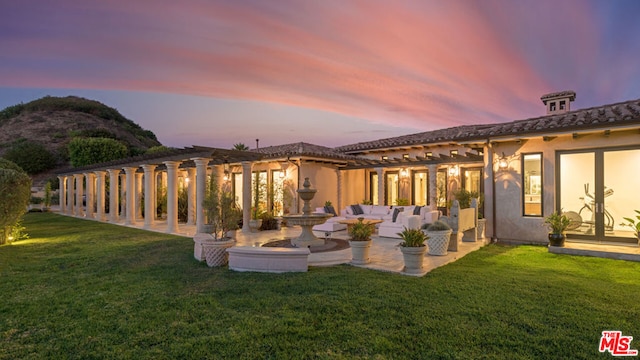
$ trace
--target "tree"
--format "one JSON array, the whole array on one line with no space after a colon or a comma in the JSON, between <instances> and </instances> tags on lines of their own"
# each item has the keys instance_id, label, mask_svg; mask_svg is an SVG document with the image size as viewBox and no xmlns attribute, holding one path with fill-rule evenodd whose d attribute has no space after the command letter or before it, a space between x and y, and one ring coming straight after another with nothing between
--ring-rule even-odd
<instances>
[{"instance_id":1,"label":"tree","mask_svg":"<svg viewBox=\"0 0 640 360\"><path fill-rule=\"evenodd\" d=\"M13 231L14 227L19 226L19 222L22 216L25 212L31 196L31 179L21 168L14 163L5 159L0 158L0 244L4 244L11 240L10 235Z\"/></svg>"},{"instance_id":2,"label":"tree","mask_svg":"<svg viewBox=\"0 0 640 360\"><path fill-rule=\"evenodd\" d=\"M28 174L37 174L55 167L56 165L56 159L53 154L46 149L42 144L35 142L22 139L14 144L5 154L4 157L8 160L13 162Z\"/></svg>"},{"instance_id":3,"label":"tree","mask_svg":"<svg viewBox=\"0 0 640 360\"><path fill-rule=\"evenodd\" d=\"M73 167L78 167L120 159L127 157L129 153L126 145L119 141L107 138L85 138L77 137L72 139L68 146L71 163Z\"/></svg>"},{"instance_id":4,"label":"tree","mask_svg":"<svg viewBox=\"0 0 640 360\"><path fill-rule=\"evenodd\" d=\"M232 149L235 150L244 151L248 151L249 149L250 148L243 143L237 143L235 144L234 144Z\"/></svg>"}]
</instances>

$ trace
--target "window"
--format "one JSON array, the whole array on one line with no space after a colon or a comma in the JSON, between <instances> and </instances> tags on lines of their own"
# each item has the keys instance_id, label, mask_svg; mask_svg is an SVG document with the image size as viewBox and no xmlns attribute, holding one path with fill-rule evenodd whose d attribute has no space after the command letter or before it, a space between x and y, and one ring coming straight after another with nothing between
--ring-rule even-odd
<instances>
[{"instance_id":1,"label":"window","mask_svg":"<svg viewBox=\"0 0 640 360\"><path fill-rule=\"evenodd\" d=\"M436 189L437 207L446 211L447 205L447 196L448 198L447 189L447 169L441 169L437 171L436 178Z\"/></svg>"},{"instance_id":2,"label":"window","mask_svg":"<svg viewBox=\"0 0 640 360\"><path fill-rule=\"evenodd\" d=\"M372 204L377 205L379 204L378 193L378 176L377 172L370 172L369 196L369 200L371 200Z\"/></svg>"},{"instance_id":3,"label":"window","mask_svg":"<svg viewBox=\"0 0 640 360\"><path fill-rule=\"evenodd\" d=\"M556 102L550 102L549 105L549 110L552 111L556 111Z\"/></svg>"},{"instance_id":4,"label":"window","mask_svg":"<svg viewBox=\"0 0 640 360\"><path fill-rule=\"evenodd\" d=\"M458 150L450 150L450 154L451 156L458 155Z\"/></svg>"},{"instance_id":5,"label":"window","mask_svg":"<svg viewBox=\"0 0 640 360\"><path fill-rule=\"evenodd\" d=\"M536 153L532 154L522 154L523 196L523 200L524 208L523 212L524 216L542 216L542 191L543 187L542 178L542 153Z\"/></svg>"},{"instance_id":6,"label":"window","mask_svg":"<svg viewBox=\"0 0 640 360\"><path fill-rule=\"evenodd\" d=\"M425 155L425 157L429 158L433 157L433 153L431 152L426 152Z\"/></svg>"},{"instance_id":7,"label":"window","mask_svg":"<svg viewBox=\"0 0 640 360\"><path fill-rule=\"evenodd\" d=\"M388 156L381 156L381 160L386 161L384 160L388 160Z\"/></svg>"},{"instance_id":8,"label":"window","mask_svg":"<svg viewBox=\"0 0 640 360\"><path fill-rule=\"evenodd\" d=\"M399 196L399 172L388 172L384 175L386 175L386 181L385 183L386 187L385 192L386 196L386 200L385 205L396 205L397 200Z\"/></svg>"},{"instance_id":9,"label":"window","mask_svg":"<svg viewBox=\"0 0 640 360\"><path fill-rule=\"evenodd\" d=\"M403 154L403 159L409 159L409 154Z\"/></svg>"},{"instance_id":10,"label":"window","mask_svg":"<svg viewBox=\"0 0 640 360\"><path fill-rule=\"evenodd\" d=\"M428 195L429 191L428 184L428 174L426 170L413 171L413 179L412 183L413 187L412 189L413 197L413 204L421 206L429 205L429 200Z\"/></svg>"},{"instance_id":11,"label":"window","mask_svg":"<svg viewBox=\"0 0 640 360\"><path fill-rule=\"evenodd\" d=\"M232 173L232 184L234 197L237 205L241 208L243 204L243 180L242 173Z\"/></svg>"},{"instance_id":12,"label":"window","mask_svg":"<svg viewBox=\"0 0 640 360\"><path fill-rule=\"evenodd\" d=\"M559 102L559 110L565 110L566 105L566 101L564 100L563 100Z\"/></svg>"},{"instance_id":13,"label":"window","mask_svg":"<svg viewBox=\"0 0 640 360\"><path fill-rule=\"evenodd\" d=\"M267 211L267 171L254 171L252 174L252 210L255 209L257 214Z\"/></svg>"},{"instance_id":14,"label":"window","mask_svg":"<svg viewBox=\"0 0 640 360\"><path fill-rule=\"evenodd\" d=\"M283 170L272 170L271 175L269 193L271 210L274 216L282 216L284 212L284 182L285 174Z\"/></svg>"}]
</instances>

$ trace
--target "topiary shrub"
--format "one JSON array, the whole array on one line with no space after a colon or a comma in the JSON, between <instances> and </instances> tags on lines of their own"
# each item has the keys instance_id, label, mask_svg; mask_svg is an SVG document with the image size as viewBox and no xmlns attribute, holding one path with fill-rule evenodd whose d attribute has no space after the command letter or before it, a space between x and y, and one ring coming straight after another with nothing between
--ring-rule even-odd
<instances>
[{"instance_id":1,"label":"topiary shrub","mask_svg":"<svg viewBox=\"0 0 640 360\"><path fill-rule=\"evenodd\" d=\"M0 157L0 244L4 244L11 241L14 229L18 224L22 216L25 212L31 196L31 179L21 168L14 163Z\"/></svg>"}]
</instances>

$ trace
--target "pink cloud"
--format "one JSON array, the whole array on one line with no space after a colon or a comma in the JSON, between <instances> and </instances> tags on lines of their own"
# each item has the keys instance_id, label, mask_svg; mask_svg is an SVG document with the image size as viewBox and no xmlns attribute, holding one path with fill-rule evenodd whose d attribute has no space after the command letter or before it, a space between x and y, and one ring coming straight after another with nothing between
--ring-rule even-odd
<instances>
[{"instance_id":1,"label":"pink cloud","mask_svg":"<svg viewBox=\"0 0 640 360\"><path fill-rule=\"evenodd\" d=\"M186 94L270 102L335 112L383 123L426 129L468 123L487 123L543 114L538 98L545 92L565 89L553 87L565 84L584 84L575 79L587 76L589 71L579 66L553 66L545 72L544 64L555 64L543 54L548 49L562 54L557 63L584 61L589 69L597 66L587 53L598 41L592 22L594 15L585 3L481 1L390 2L382 1L328 2L235 2L111 1L95 3L67 0L57 18L41 20L40 28L52 27L51 33L13 38L0 37L0 45L14 51L0 56L0 86L116 89ZM562 81L554 75L566 68L568 80ZM569 38L573 42L565 47L558 42ZM13 25L18 31L31 24Z\"/></svg>"}]
</instances>

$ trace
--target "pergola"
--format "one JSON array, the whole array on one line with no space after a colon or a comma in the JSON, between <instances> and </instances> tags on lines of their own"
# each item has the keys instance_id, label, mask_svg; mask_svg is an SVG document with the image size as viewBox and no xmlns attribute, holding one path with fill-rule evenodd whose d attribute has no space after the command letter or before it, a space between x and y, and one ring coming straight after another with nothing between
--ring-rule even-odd
<instances>
[{"instance_id":1,"label":"pergola","mask_svg":"<svg viewBox=\"0 0 640 360\"><path fill-rule=\"evenodd\" d=\"M251 163L262 159L264 155L256 152L223 149L199 146L180 149L173 149L153 154L149 154L82 167L66 169L58 175L60 182L60 205L62 213L104 221L117 222L123 217L127 226L136 224L136 215L140 213L137 200L144 196L144 228L150 229L155 222L156 186L156 173L166 172L167 184L167 233L178 232L178 171L186 171L186 179L195 186L188 186L188 225L196 225L198 232L202 232L204 223L204 211L202 205L205 194L208 167L212 167L215 175L221 175L224 170L223 165L229 163L242 163L243 175L243 193L251 193ZM119 210L120 191L109 191L109 213L106 212L106 176L108 172L110 189L124 189L124 215ZM250 217L250 196L243 196L243 231L247 231ZM94 213L94 202L97 208Z\"/></svg>"}]
</instances>

